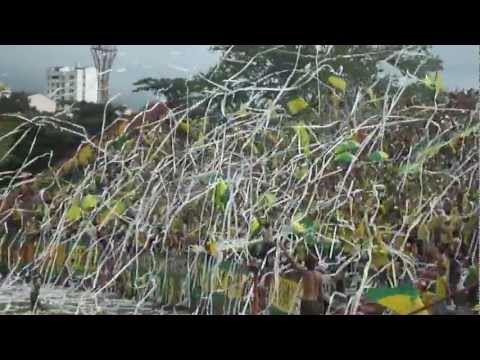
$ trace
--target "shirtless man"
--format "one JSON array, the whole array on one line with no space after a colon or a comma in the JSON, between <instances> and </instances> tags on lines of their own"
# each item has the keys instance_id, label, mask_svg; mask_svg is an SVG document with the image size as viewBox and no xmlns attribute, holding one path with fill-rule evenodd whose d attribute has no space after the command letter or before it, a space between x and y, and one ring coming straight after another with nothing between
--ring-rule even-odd
<instances>
[{"instance_id":1,"label":"shirtless man","mask_svg":"<svg viewBox=\"0 0 480 360\"><path fill-rule=\"evenodd\" d=\"M307 256L305 264L306 268L301 266L290 256L285 248L281 246L283 251L294 268L298 272L302 275L303 285L303 295L301 303L301 308L300 315L323 315L324 311L322 291L322 274L314 269L317 263L316 258L310 254Z\"/></svg>"}]
</instances>

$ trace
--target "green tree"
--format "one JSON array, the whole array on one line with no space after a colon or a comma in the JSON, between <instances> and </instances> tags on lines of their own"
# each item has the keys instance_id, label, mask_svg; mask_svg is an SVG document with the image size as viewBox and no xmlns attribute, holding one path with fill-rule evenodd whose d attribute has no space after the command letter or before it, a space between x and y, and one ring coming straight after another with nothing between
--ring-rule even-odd
<instances>
[{"instance_id":1,"label":"green tree","mask_svg":"<svg viewBox=\"0 0 480 360\"><path fill-rule=\"evenodd\" d=\"M182 79L143 79L134 84L139 87L134 91L148 91L166 96L168 101L184 100L187 94L207 92L211 93L220 88L228 89L229 95L226 103L235 107L248 100L253 92L262 92L262 98L274 98L282 86L287 85L289 93L293 96L301 95L311 100L317 97L319 89L328 89L328 79L332 74L348 81L347 94L355 94L359 87L369 87L375 82L378 71L378 65L383 62L394 66L405 74L415 74L419 79L424 78L427 73L441 70L441 61L431 53L431 46L410 46L406 47L398 45L381 46L361 45L312 46L307 45L212 45L211 50L221 54L219 63L209 69L206 74L199 74L189 81ZM385 81L377 83L378 92L385 90Z\"/></svg>"},{"instance_id":2,"label":"green tree","mask_svg":"<svg viewBox=\"0 0 480 360\"><path fill-rule=\"evenodd\" d=\"M378 66L384 62L396 67L403 73L415 74L420 78L424 78L427 73L442 70L441 61L431 53L431 46L412 46L406 47L398 45L381 46L361 45L312 46L290 45L255 45L225 46L212 46L213 51L221 51L221 63L211 69L209 75L213 81L225 83L225 79L243 79L243 87L249 85L262 88L278 87L288 83L288 87L302 86L291 92L308 97L317 93L319 85L317 79L321 81L320 85L328 84L328 78L333 75L337 76L347 81L348 85L347 89L349 93L354 94L361 87L369 87L375 82L378 72ZM276 92L265 91L267 97L275 96ZM381 82L378 87L384 88L385 84Z\"/></svg>"},{"instance_id":3,"label":"green tree","mask_svg":"<svg viewBox=\"0 0 480 360\"><path fill-rule=\"evenodd\" d=\"M10 117L0 120L0 136L5 134L23 124L21 131L0 141L0 158L16 144L15 148L9 154L0 164L0 172L15 171L20 168L27 158L31 160L39 156L37 160L24 170L36 174L48 168L49 163L53 165L67 156L75 150L83 140L81 136L76 135L66 130L67 129L78 131L72 124L83 126L87 132L87 136L93 136L101 132L105 105L81 102L73 105L71 118L65 115L56 116L58 121L55 125L50 122L26 123L18 118ZM19 113L30 118L39 114L26 107L25 97L18 97L9 102L4 108L13 113ZM118 106L107 107L105 128L116 119L116 111L122 108ZM0 182L3 186L8 179L0 179Z\"/></svg>"},{"instance_id":4,"label":"green tree","mask_svg":"<svg viewBox=\"0 0 480 360\"><path fill-rule=\"evenodd\" d=\"M88 135L91 136L98 134L102 129L102 124L104 115L105 107L103 104L81 102L73 105L72 112L73 117L69 121L78 125L85 127ZM106 127L111 124L117 116L116 111L122 108L119 106L110 106L106 109L105 126Z\"/></svg>"},{"instance_id":5,"label":"green tree","mask_svg":"<svg viewBox=\"0 0 480 360\"><path fill-rule=\"evenodd\" d=\"M34 113L34 111L29 105L28 95L23 92L15 92L8 98L0 98L0 114L12 113L16 113L29 114Z\"/></svg>"},{"instance_id":6,"label":"green tree","mask_svg":"<svg viewBox=\"0 0 480 360\"><path fill-rule=\"evenodd\" d=\"M166 79L162 79L146 78L138 81L133 84L138 87L133 91L136 92L144 91L153 93L156 97L161 95L165 96L168 102L183 98L187 95L188 90L187 85L188 81L182 78Z\"/></svg>"}]
</instances>

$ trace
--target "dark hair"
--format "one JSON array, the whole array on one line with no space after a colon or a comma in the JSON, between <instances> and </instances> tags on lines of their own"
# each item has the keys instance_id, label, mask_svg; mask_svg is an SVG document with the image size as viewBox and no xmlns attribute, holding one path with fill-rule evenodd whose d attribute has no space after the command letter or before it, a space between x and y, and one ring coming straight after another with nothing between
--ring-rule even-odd
<instances>
[{"instance_id":1,"label":"dark hair","mask_svg":"<svg viewBox=\"0 0 480 360\"><path fill-rule=\"evenodd\" d=\"M317 260L312 254L308 254L306 258L305 263L306 266L309 271L313 271L314 270L316 265L317 265Z\"/></svg>"}]
</instances>

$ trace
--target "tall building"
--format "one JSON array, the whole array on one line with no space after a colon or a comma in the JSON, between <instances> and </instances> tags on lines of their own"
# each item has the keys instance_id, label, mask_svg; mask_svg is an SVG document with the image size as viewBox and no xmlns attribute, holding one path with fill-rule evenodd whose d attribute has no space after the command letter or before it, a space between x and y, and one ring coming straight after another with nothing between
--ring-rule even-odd
<instances>
[{"instance_id":1,"label":"tall building","mask_svg":"<svg viewBox=\"0 0 480 360\"><path fill-rule=\"evenodd\" d=\"M92 54L95 66L97 70L98 76L98 102L104 104L108 102L109 98L109 87L110 73L112 70L112 66L117 54L117 47L114 45L92 45L90 49Z\"/></svg>"},{"instance_id":2,"label":"tall building","mask_svg":"<svg viewBox=\"0 0 480 360\"><path fill-rule=\"evenodd\" d=\"M51 98L58 101L66 101L98 103L98 92L97 69L94 67L83 67L77 66L75 67L52 67L47 70L48 88L47 94Z\"/></svg>"}]
</instances>

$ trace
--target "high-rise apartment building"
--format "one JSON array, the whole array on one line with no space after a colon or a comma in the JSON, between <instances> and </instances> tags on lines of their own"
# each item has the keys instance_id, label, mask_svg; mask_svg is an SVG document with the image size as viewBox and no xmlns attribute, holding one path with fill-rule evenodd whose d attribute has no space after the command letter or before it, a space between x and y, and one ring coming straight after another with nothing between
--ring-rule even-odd
<instances>
[{"instance_id":1,"label":"high-rise apartment building","mask_svg":"<svg viewBox=\"0 0 480 360\"><path fill-rule=\"evenodd\" d=\"M98 103L98 90L97 71L95 67L82 67L78 66L74 67L68 67L52 67L47 70L48 88L47 93L50 98L57 101L65 101Z\"/></svg>"}]
</instances>

